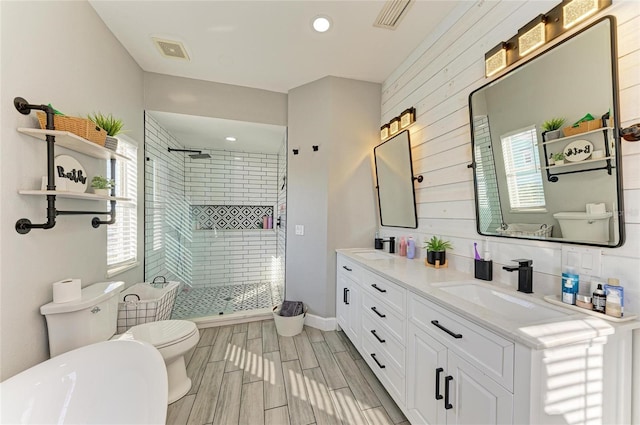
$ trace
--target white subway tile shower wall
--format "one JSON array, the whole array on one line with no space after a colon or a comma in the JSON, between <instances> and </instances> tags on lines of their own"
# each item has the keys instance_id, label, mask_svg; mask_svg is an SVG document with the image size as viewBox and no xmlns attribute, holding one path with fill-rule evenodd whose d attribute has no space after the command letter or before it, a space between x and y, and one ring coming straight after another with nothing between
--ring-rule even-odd
<instances>
[{"instance_id":1,"label":"white subway tile shower wall","mask_svg":"<svg viewBox=\"0 0 640 425\"><path fill-rule=\"evenodd\" d=\"M274 226L277 236L277 257L275 263L274 271L275 277L274 284L277 290L274 292L281 296L278 302L281 302L284 296L285 272L286 236L286 220L287 188L286 184L287 172L287 144L285 139L278 154L278 171L277 188L278 192L277 201L277 207L274 216ZM278 218L280 221L280 226L276 226Z\"/></svg>"}]
</instances>

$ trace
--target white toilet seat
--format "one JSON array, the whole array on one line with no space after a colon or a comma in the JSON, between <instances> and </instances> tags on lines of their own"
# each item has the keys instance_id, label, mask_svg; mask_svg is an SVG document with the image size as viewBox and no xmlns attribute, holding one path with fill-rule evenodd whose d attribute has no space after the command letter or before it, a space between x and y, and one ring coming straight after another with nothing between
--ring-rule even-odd
<instances>
[{"instance_id":1,"label":"white toilet seat","mask_svg":"<svg viewBox=\"0 0 640 425\"><path fill-rule=\"evenodd\" d=\"M134 340L144 341L149 343L159 350L170 346L178 344L190 338L198 332L196 325L192 321L178 320L165 320L137 325L130 328L124 335L129 334Z\"/></svg>"}]
</instances>

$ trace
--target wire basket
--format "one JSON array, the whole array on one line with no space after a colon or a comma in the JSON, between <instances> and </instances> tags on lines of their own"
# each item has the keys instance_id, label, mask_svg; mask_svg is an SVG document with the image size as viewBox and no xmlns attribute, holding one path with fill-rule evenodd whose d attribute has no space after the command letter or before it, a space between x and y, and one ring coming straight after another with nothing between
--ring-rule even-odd
<instances>
[{"instance_id":1,"label":"wire basket","mask_svg":"<svg viewBox=\"0 0 640 425\"><path fill-rule=\"evenodd\" d=\"M92 121L88 119L61 115L54 115L54 124L55 130L66 131L71 133L104 147L107 134L105 130L98 126ZM38 112L36 113L41 129L46 129L46 114L42 112Z\"/></svg>"},{"instance_id":2,"label":"wire basket","mask_svg":"<svg viewBox=\"0 0 640 425\"><path fill-rule=\"evenodd\" d=\"M123 333L133 326L145 323L169 319L171 315L180 284L178 282L166 281L162 276L163 282L156 282L156 278L151 284L147 282L134 284L129 288L121 293L118 305L117 334Z\"/></svg>"},{"instance_id":3,"label":"wire basket","mask_svg":"<svg viewBox=\"0 0 640 425\"><path fill-rule=\"evenodd\" d=\"M551 237L553 228L553 225L541 224L512 223L510 224L504 224L496 230L499 234L509 236L524 236L547 237Z\"/></svg>"}]
</instances>

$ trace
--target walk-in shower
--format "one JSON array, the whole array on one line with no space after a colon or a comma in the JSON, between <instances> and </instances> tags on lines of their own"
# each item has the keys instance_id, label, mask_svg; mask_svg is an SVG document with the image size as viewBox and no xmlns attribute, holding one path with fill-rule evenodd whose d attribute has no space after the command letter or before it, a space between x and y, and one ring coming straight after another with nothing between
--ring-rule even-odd
<instances>
[{"instance_id":1,"label":"walk-in shower","mask_svg":"<svg viewBox=\"0 0 640 425\"><path fill-rule=\"evenodd\" d=\"M243 128L231 128L228 121L199 117L191 117L154 111L145 113L145 281L160 276L183 283L182 290L178 294L172 318L203 318L247 310L270 309L284 298L284 272L286 229L286 133L284 127L242 123ZM247 132L232 145L224 140L230 131Z\"/></svg>"}]
</instances>

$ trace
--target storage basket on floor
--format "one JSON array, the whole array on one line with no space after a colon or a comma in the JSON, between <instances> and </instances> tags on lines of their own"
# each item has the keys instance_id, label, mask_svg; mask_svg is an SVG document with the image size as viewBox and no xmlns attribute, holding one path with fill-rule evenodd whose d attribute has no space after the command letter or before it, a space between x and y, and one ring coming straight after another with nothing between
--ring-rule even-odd
<instances>
[{"instance_id":1,"label":"storage basket on floor","mask_svg":"<svg viewBox=\"0 0 640 425\"><path fill-rule=\"evenodd\" d=\"M92 121L85 118L65 116L63 115L54 115L54 124L55 130L66 131L71 133L104 147L107 134L105 130L98 126ZM42 112L37 112L37 116L41 129L46 129L46 114Z\"/></svg>"},{"instance_id":2,"label":"storage basket on floor","mask_svg":"<svg viewBox=\"0 0 640 425\"><path fill-rule=\"evenodd\" d=\"M280 336L294 336L302 332L304 324L304 320L306 316L307 306L303 304L303 313L296 316L286 317L280 316L280 310L282 306L281 304L273 307L273 315L277 331Z\"/></svg>"},{"instance_id":3,"label":"storage basket on floor","mask_svg":"<svg viewBox=\"0 0 640 425\"><path fill-rule=\"evenodd\" d=\"M118 307L117 334L123 333L133 326L145 323L169 319L171 315L179 286L179 282L165 282L161 283L138 283L133 285L120 294Z\"/></svg>"}]
</instances>

